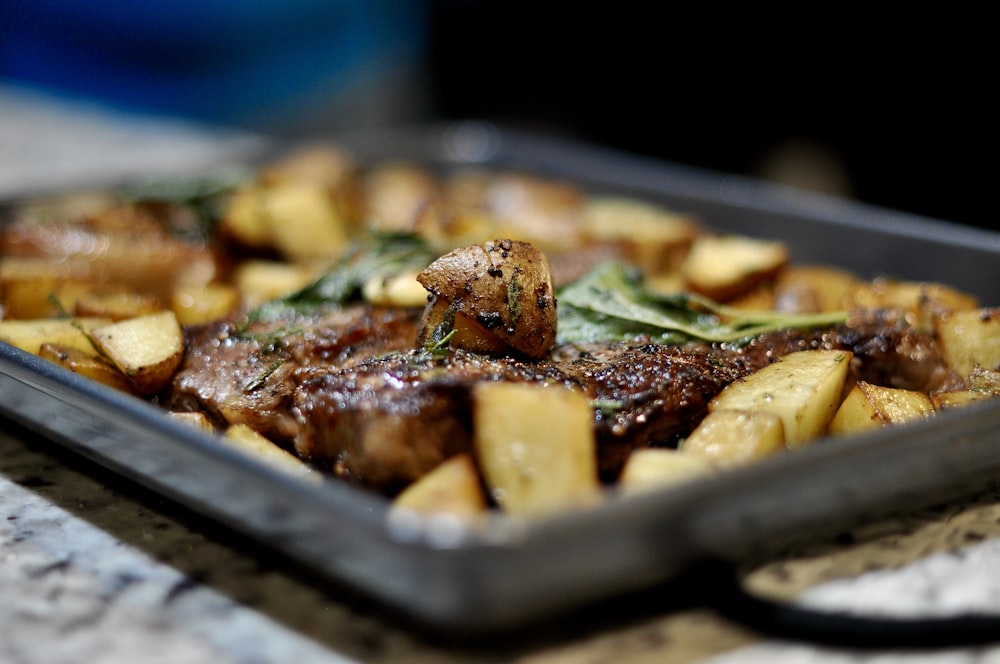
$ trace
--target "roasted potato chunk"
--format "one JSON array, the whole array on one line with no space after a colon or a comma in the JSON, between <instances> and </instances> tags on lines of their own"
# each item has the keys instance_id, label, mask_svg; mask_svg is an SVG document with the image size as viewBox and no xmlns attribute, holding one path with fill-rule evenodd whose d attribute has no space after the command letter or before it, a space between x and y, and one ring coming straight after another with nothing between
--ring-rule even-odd
<instances>
[{"instance_id":1,"label":"roasted potato chunk","mask_svg":"<svg viewBox=\"0 0 1000 664\"><path fill-rule=\"evenodd\" d=\"M522 516L537 516L592 503L599 496L594 434L591 425L593 415L588 399L583 393L563 387L513 383L484 383L475 387L473 396L474 445L479 464L492 497L506 513Z\"/></svg>"},{"instance_id":2,"label":"roasted potato chunk","mask_svg":"<svg viewBox=\"0 0 1000 664\"><path fill-rule=\"evenodd\" d=\"M106 318L116 321L155 313L163 309L158 297L153 295L124 289L112 288L97 288L83 293L76 299L73 309L74 316L83 317Z\"/></svg>"},{"instance_id":3,"label":"roasted potato chunk","mask_svg":"<svg viewBox=\"0 0 1000 664\"><path fill-rule=\"evenodd\" d=\"M759 410L747 411L718 409L709 413L692 433L684 440L682 448L684 454L705 459L720 467L728 467L744 465L778 452L785 447L784 425L780 416L773 412Z\"/></svg>"},{"instance_id":4,"label":"roasted potato chunk","mask_svg":"<svg viewBox=\"0 0 1000 664\"><path fill-rule=\"evenodd\" d=\"M270 187L255 186L233 194L229 200L222 222L222 229L232 238L250 247L274 249L288 260L295 262L335 258L343 252L348 242L348 224L327 187L323 183L283 181Z\"/></svg>"},{"instance_id":5,"label":"roasted potato chunk","mask_svg":"<svg viewBox=\"0 0 1000 664\"><path fill-rule=\"evenodd\" d=\"M471 456L467 454L459 454L445 461L436 468L403 490L393 501L393 507L399 509L407 509L422 513L447 513L462 517L473 517L481 514L489 508L484 494L479 473Z\"/></svg>"},{"instance_id":6,"label":"roasted potato chunk","mask_svg":"<svg viewBox=\"0 0 1000 664\"><path fill-rule=\"evenodd\" d=\"M933 331L941 319L952 312L974 309L978 306L978 300L973 296L948 286L936 283L907 281L885 278L877 278L871 281L863 283L853 290L848 300L849 306L857 308L878 309L893 309L903 312L909 321L919 329L925 331Z\"/></svg>"},{"instance_id":7,"label":"roasted potato chunk","mask_svg":"<svg viewBox=\"0 0 1000 664\"><path fill-rule=\"evenodd\" d=\"M112 323L109 319L46 318L31 320L0 320L0 339L27 352L37 355L41 346L46 343L69 347L88 352L96 352L88 333L90 329Z\"/></svg>"},{"instance_id":8,"label":"roasted potato chunk","mask_svg":"<svg viewBox=\"0 0 1000 664\"><path fill-rule=\"evenodd\" d=\"M598 242L624 245L627 254L645 273L653 275L671 272L679 266L686 252L698 234L700 229L692 217L663 209L654 205L633 199L618 197L604 197L591 200L583 208L581 222L585 236Z\"/></svg>"},{"instance_id":9,"label":"roasted potato chunk","mask_svg":"<svg viewBox=\"0 0 1000 664\"><path fill-rule=\"evenodd\" d=\"M212 283L203 285L179 288L174 290L171 297L170 307L173 311L182 325L197 325L224 318L235 312L240 306L242 299L240 291L234 285L223 283Z\"/></svg>"},{"instance_id":10,"label":"roasted potato chunk","mask_svg":"<svg viewBox=\"0 0 1000 664\"><path fill-rule=\"evenodd\" d=\"M823 434L840 404L852 354L846 351L830 350L807 350L792 353L742 379L730 384L710 402L710 411L725 410L758 411L774 413L782 419L786 446L793 447L804 444Z\"/></svg>"},{"instance_id":11,"label":"roasted potato chunk","mask_svg":"<svg viewBox=\"0 0 1000 664\"><path fill-rule=\"evenodd\" d=\"M724 302L746 293L762 282L774 277L789 261L789 251L783 243L733 235L702 235L695 240L681 268L682 273L689 288L708 297Z\"/></svg>"},{"instance_id":12,"label":"roasted potato chunk","mask_svg":"<svg viewBox=\"0 0 1000 664\"><path fill-rule=\"evenodd\" d=\"M692 455L666 448L646 448L633 451L626 462L619 477L618 484L623 491L630 491L659 488L688 481L711 475L715 470L711 461L698 455Z\"/></svg>"},{"instance_id":13,"label":"roasted potato chunk","mask_svg":"<svg viewBox=\"0 0 1000 664\"><path fill-rule=\"evenodd\" d=\"M953 312L941 318L937 325L937 332L940 339L948 365L963 379L968 379L977 365L987 370L1000 370L1000 308L982 308Z\"/></svg>"},{"instance_id":14,"label":"roasted potato chunk","mask_svg":"<svg viewBox=\"0 0 1000 664\"><path fill-rule=\"evenodd\" d=\"M182 329L173 311L166 310L157 313L117 322L92 329L89 334L96 347L118 367L129 379L137 392L144 395L151 395L163 389L172 379L183 358L184 344Z\"/></svg>"},{"instance_id":15,"label":"roasted potato chunk","mask_svg":"<svg viewBox=\"0 0 1000 664\"><path fill-rule=\"evenodd\" d=\"M318 472L290 453L276 445L270 440L251 427L245 424L233 424L226 429L221 438L224 443L283 472L302 478L317 482L321 480Z\"/></svg>"},{"instance_id":16,"label":"roasted potato chunk","mask_svg":"<svg viewBox=\"0 0 1000 664\"><path fill-rule=\"evenodd\" d=\"M829 433L837 435L856 433L892 424L898 424L934 415L934 407L928 395L917 391L874 385L860 380L848 394L832 419L829 426Z\"/></svg>"},{"instance_id":17,"label":"roasted potato chunk","mask_svg":"<svg viewBox=\"0 0 1000 664\"><path fill-rule=\"evenodd\" d=\"M269 300L289 295L311 283L317 277L316 270L306 265L263 260L246 260L238 267L233 276L233 282L240 293L244 307L253 308Z\"/></svg>"},{"instance_id":18,"label":"roasted potato chunk","mask_svg":"<svg viewBox=\"0 0 1000 664\"><path fill-rule=\"evenodd\" d=\"M82 376L127 393L134 393L131 382L119 369L102 357L96 355L93 349L87 351L71 346L53 343L42 343L39 349L38 356Z\"/></svg>"},{"instance_id":19,"label":"roasted potato chunk","mask_svg":"<svg viewBox=\"0 0 1000 664\"><path fill-rule=\"evenodd\" d=\"M824 265L787 266L777 278L774 294L774 308L783 311L807 313L829 312L842 310L848 307L853 293L864 283L852 273L842 269Z\"/></svg>"}]
</instances>

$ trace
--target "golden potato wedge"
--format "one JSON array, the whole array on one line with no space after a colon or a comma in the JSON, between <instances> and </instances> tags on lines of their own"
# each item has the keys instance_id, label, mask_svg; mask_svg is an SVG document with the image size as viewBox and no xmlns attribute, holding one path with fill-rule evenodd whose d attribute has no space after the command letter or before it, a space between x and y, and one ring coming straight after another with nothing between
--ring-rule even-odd
<instances>
[{"instance_id":1,"label":"golden potato wedge","mask_svg":"<svg viewBox=\"0 0 1000 664\"><path fill-rule=\"evenodd\" d=\"M364 181L365 224L369 228L384 232L395 232L416 231L425 222L439 204L442 194L439 180L422 167L410 163L396 162L379 166L368 173Z\"/></svg>"},{"instance_id":2,"label":"golden potato wedge","mask_svg":"<svg viewBox=\"0 0 1000 664\"><path fill-rule=\"evenodd\" d=\"M372 304L383 306L412 307L418 307L426 305L428 300L428 294L417 278L417 271L412 271L393 275L388 277L376 276L372 278L362 286L362 294L365 300Z\"/></svg>"},{"instance_id":3,"label":"golden potato wedge","mask_svg":"<svg viewBox=\"0 0 1000 664\"><path fill-rule=\"evenodd\" d=\"M987 370L1000 370L1000 307L972 309L953 312L939 319L936 330L942 346L946 360L951 369L964 379L968 379L977 365Z\"/></svg>"},{"instance_id":4,"label":"golden potato wedge","mask_svg":"<svg viewBox=\"0 0 1000 664\"><path fill-rule=\"evenodd\" d=\"M107 325L112 322L108 319L47 318L28 320L0 320L0 339L27 352L37 355L42 344L50 343L73 348L86 352L97 353L88 333L90 329Z\"/></svg>"},{"instance_id":5,"label":"golden potato wedge","mask_svg":"<svg viewBox=\"0 0 1000 664\"><path fill-rule=\"evenodd\" d=\"M969 389L941 392L930 395L930 399L934 407L935 411L944 411L963 407L970 404L1000 396L997 392L991 390L977 389Z\"/></svg>"},{"instance_id":6,"label":"golden potato wedge","mask_svg":"<svg viewBox=\"0 0 1000 664\"><path fill-rule=\"evenodd\" d=\"M658 488L692 480L712 474L715 470L712 462L702 456L685 454L676 450L664 448L646 448L633 451L629 456L619 477L618 486L625 491L629 491Z\"/></svg>"},{"instance_id":7,"label":"golden potato wedge","mask_svg":"<svg viewBox=\"0 0 1000 664\"><path fill-rule=\"evenodd\" d=\"M781 418L773 412L760 410L748 411L718 409L710 412L684 441L681 448L684 454L702 458L720 467L728 467L744 465L778 452L785 447L784 425Z\"/></svg>"},{"instance_id":8,"label":"golden potato wedge","mask_svg":"<svg viewBox=\"0 0 1000 664\"><path fill-rule=\"evenodd\" d=\"M67 311L60 304L57 294L65 280L53 275L39 275L32 277L0 277L0 303L4 308L5 318L20 319L41 319L59 316Z\"/></svg>"},{"instance_id":9,"label":"golden potato wedge","mask_svg":"<svg viewBox=\"0 0 1000 664\"><path fill-rule=\"evenodd\" d=\"M824 433L829 422L840 405L852 354L846 351L832 350L808 350L792 353L736 382L730 384L710 402L710 411L725 410L761 411L774 413L782 419L786 446L793 447L804 444Z\"/></svg>"},{"instance_id":10,"label":"golden potato wedge","mask_svg":"<svg viewBox=\"0 0 1000 664\"><path fill-rule=\"evenodd\" d=\"M567 182L539 178L511 171L497 172L470 170L451 177L445 184L446 203L460 221L459 228L482 224L495 230L488 235L479 235L466 245L490 237L505 237L530 243L544 251L563 250L579 246L582 242L580 215L585 196L580 188Z\"/></svg>"},{"instance_id":11,"label":"golden potato wedge","mask_svg":"<svg viewBox=\"0 0 1000 664\"><path fill-rule=\"evenodd\" d=\"M173 291L170 302L170 307L176 315L181 325L197 325L224 318L236 312L242 301L240 290L234 284L216 283L183 287L179 287Z\"/></svg>"},{"instance_id":12,"label":"golden potato wedge","mask_svg":"<svg viewBox=\"0 0 1000 664\"><path fill-rule=\"evenodd\" d=\"M852 273L837 267L822 265L791 265L783 269L777 279L775 287L775 308L782 311L808 313L832 312L846 309L853 293L865 283Z\"/></svg>"},{"instance_id":13,"label":"golden potato wedge","mask_svg":"<svg viewBox=\"0 0 1000 664\"><path fill-rule=\"evenodd\" d=\"M317 144L302 147L262 168L260 172L260 181L268 186L290 183L302 183L317 184L332 188L339 186L349 179L356 171L357 165L353 157L346 151L339 147L326 144Z\"/></svg>"},{"instance_id":14,"label":"golden potato wedge","mask_svg":"<svg viewBox=\"0 0 1000 664\"><path fill-rule=\"evenodd\" d=\"M320 482L322 478L319 472L306 464L296 456L283 449L251 427L245 424L233 424L226 428L221 438L224 443L285 473L314 482Z\"/></svg>"},{"instance_id":15,"label":"golden potato wedge","mask_svg":"<svg viewBox=\"0 0 1000 664\"><path fill-rule=\"evenodd\" d=\"M92 288L78 295L73 306L73 314L78 317L85 317L106 318L116 321L156 313L162 309L161 300L152 294L142 293L125 289L111 288Z\"/></svg>"},{"instance_id":16,"label":"golden potato wedge","mask_svg":"<svg viewBox=\"0 0 1000 664\"><path fill-rule=\"evenodd\" d=\"M463 517L471 517L482 514L488 509L488 505L477 468L471 456L467 454L460 454L447 459L436 468L413 483L396 496L393 502L393 507L413 510L422 513L448 513Z\"/></svg>"},{"instance_id":17,"label":"golden potato wedge","mask_svg":"<svg viewBox=\"0 0 1000 664\"><path fill-rule=\"evenodd\" d=\"M581 217L581 224L585 236L598 242L623 244L634 262L647 274L652 275L670 271L678 267L686 252L699 233L699 226L691 216L667 210L647 202L629 198L608 196L593 198L584 205Z\"/></svg>"},{"instance_id":18,"label":"golden potato wedge","mask_svg":"<svg viewBox=\"0 0 1000 664\"><path fill-rule=\"evenodd\" d=\"M909 320L920 330L929 331L935 329L940 319L951 312L970 310L978 307L978 300L973 296L946 285L930 282L904 281L886 278L877 278L854 289L848 299L851 307L875 309L883 308L903 311Z\"/></svg>"},{"instance_id":19,"label":"golden potato wedge","mask_svg":"<svg viewBox=\"0 0 1000 664\"><path fill-rule=\"evenodd\" d=\"M97 282L77 278L62 264L45 258L12 256L0 258L0 303L5 309L7 318L36 319L64 316L73 312L78 298L98 287Z\"/></svg>"},{"instance_id":20,"label":"golden potato wedge","mask_svg":"<svg viewBox=\"0 0 1000 664\"><path fill-rule=\"evenodd\" d=\"M474 447L484 479L492 497L503 510L512 515L533 516L548 514L560 510L592 504L599 495L594 435L592 426L593 412L588 399L583 393L560 386L505 383L484 383L475 388L473 395Z\"/></svg>"},{"instance_id":21,"label":"golden potato wedge","mask_svg":"<svg viewBox=\"0 0 1000 664\"><path fill-rule=\"evenodd\" d=\"M183 332L175 314L168 309L160 312L113 323L90 330L90 336L96 347L128 377L137 392L144 395L154 394L164 388L172 379L183 358L184 350Z\"/></svg>"},{"instance_id":22,"label":"golden potato wedge","mask_svg":"<svg viewBox=\"0 0 1000 664\"><path fill-rule=\"evenodd\" d=\"M134 393L131 382L127 378L119 369L99 355L95 354L94 349L84 350L66 345L54 343L42 343L39 349L39 356L82 376L127 393Z\"/></svg>"},{"instance_id":23,"label":"golden potato wedge","mask_svg":"<svg viewBox=\"0 0 1000 664\"><path fill-rule=\"evenodd\" d=\"M192 411L188 412L168 411L168 416L176 421L183 422L207 432L214 432L215 428L204 413Z\"/></svg>"},{"instance_id":24,"label":"golden potato wedge","mask_svg":"<svg viewBox=\"0 0 1000 664\"><path fill-rule=\"evenodd\" d=\"M724 302L748 292L762 282L776 276L789 263L789 252L784 243L734 235L715 236L707 234L697 237L681 267L682 273L690 289L718 301Z\"/></svg>"},{"instance_id":25,"label":"golden potato wedge","mask_svg":"<svg viewBox=\"0 0 1000 664\"><path fill-rule=\"evenodd\" d=\"M218 266L214 252L204 243L184 241L166 232L151 215L150 211L131 206L120 206L88 220L86 224L59 224L23 225L8 234L7 240L16 245L5 260L4 273L26 275L33 269L44 274L53 274L64 279L95 283L166 297L176 284L207 282L217 276Z\"/></svg>"},{"instance_id":26,"label":"golden potato wedge","mask_svg":"<svg viewBox=\"0 0 1000 664\"><path fill-rule=\"evenodd\" d=\"M289 295L310 284L317 276L317 270L310 266L263 260L248 260L240 264L233 276L233 283L240 292L244 306L252 308L264 302Z\"/></svg>"},{"instance_id":27,"label":"golden potato wedge","mask_svg":"<svg viewBox=\"0 0 1000 664\"><path fill-rule=\"evenodd\" d=\"M835 435L843 435L860 432L892 424L897 424L931 416L934 412L934 407L928 395L918 391L880 386L865 382L860 380L850 391L829 424L829 433Z\"/></svg>"},{"instance_id":28,"label":"golden potato wedge","mask_svg":"<svg viewBox=\"0 0 1000 664\"><path fill-rule=\"evenodd\" d=\"M260 249L271 247L272 231L268 218L264 214L265 189L259 186L250 186L232 192L226 200L219 224L220 234L248 247Z\"/></svg>"},{"instance_id":29,"label":"golden potato wedge","mask_svg":"<svg viewBox=\"0 0 1000 664\"><path fill-rule=\"evenodd\" d=\"M348 242L347 225L325 186L312 183L288 182L267 189L261 210L270 229L272 245L288 259L294 261L334 258L342 254Z\"/></svg>"},{"instance_id":30,"label":"golden potato wedge","mask_svg":"<svg viewBox=\"0 0 1000 664\"><path fill-rule=\"evenodd\" d=\"M775 289L773 284L769 282L762 282L747 292L728 300L727 305L735 308L754 311L774 310L778 304Z\"/></svg>"}]
</instances>

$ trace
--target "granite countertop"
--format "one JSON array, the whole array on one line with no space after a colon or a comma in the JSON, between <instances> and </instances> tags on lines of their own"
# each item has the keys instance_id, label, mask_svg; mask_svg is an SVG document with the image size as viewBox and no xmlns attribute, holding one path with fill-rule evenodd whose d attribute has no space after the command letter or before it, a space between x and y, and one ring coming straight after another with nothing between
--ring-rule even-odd
<instances>
[{"instance_id":1,"label":"granite countertop","mask_svg":"<svg viewBox=\"0 0 1000 664\"><path fill-rule=\"evenodd\" d=\"M730 663L938 661L973 662L1000 660L1000 646L931 652L856 652L768 640L705 609L686 608L668 600L663 607L575 617L498 641L470 644L426 638L355 598L317 583L286 560L267 555L219 527L8 422L0 423L0 663L239 663L444 662L540 664L709 661ZM756 571L749 581L759 589L815 605L902 614L979 610L1000 613L1000 493L988 493L973 500L859 528L834 542L801 549ZM84 181L94 175L92 154L110 144L112 156L101 161L105 170L125 174L141 166L181 168L208 163L255 146L255 137L206 135L188 128L135 125L114 129L96 112L68 112L8 94L0 87L0 179L9 194L52 179L54 162L65 182ZM151 132L161 138L137 151L133 138ZM47 128L58 127L56 144L41 139Z\"/></svg>"}]
</instances>

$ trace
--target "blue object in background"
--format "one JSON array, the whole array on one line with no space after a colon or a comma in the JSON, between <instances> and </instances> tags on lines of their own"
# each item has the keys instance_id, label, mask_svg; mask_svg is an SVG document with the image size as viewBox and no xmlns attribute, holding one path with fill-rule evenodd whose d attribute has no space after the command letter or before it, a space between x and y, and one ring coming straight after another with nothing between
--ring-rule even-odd
<instances>
[{"instance_id":1,"label":"blue object in background","mask_svg":"<svg viewBox=\"0 0 1000 664\"><path fill-rule=\"evenodd\" d=\"M260 127L319 103L329 103L422 69L427 7L419 1L365 0L89 0L0 0L0 79L33 88L98 101L121 109L175 116L235 126Z\"/></svg>"}]
</instances>

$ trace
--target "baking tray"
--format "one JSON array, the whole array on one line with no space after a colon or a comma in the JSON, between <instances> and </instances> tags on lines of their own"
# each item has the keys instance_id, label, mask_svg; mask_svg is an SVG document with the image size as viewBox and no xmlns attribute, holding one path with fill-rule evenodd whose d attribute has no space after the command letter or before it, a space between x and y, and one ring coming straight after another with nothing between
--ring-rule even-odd
<instances>
[{"instance_id":1,"label":"baking tray","mask_svg":"<svg viewBox=\"0 0 1000 664\"><path fill-rule=\"evenodd\" d=\"M821 441L738 470L680 486L610 499L599 506L528 523L496 517L470 528L447 517L393 518L383 497L335 480L314 486L286 476L216 443L209 435L168 418L155 406L86 380L0 342L0 414L183 505L288 556L310 574L345 585L424 625L453 634L481 634L520 626L671 580L707 559L734 562L759 560L808 539L827 537L865 521L971 495L994 486L1000 476L1000 400L987 401L922 422L843 439ZM1000 235L836 199L543 136L507 131L480 122L436 126L342 134L331 139L367 162L400 157L442 169L482 165L511 167L577 182L593 193L632 195L697 215L711 228L786 240L796 260L836 264L865 275L942 281L976 294L984 304L1000 304Z\"/></svg>"}]
</instances>

